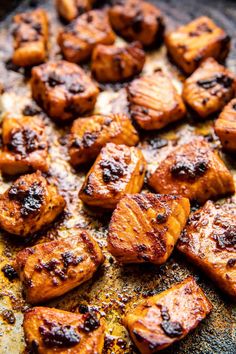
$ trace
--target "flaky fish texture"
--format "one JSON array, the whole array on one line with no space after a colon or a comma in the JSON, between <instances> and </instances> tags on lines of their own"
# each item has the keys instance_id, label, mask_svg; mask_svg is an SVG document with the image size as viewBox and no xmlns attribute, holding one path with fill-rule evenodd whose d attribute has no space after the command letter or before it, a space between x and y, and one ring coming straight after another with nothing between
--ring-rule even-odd
<instances>
[{"instance_id":1,"label":"flaky fish texture","mask_svg":"<svg viewBox=\"0 0 236 354\"><path fill-rule=\"evenodd\" d=\"M33 11L19 14L15 15L13 19L13 31L12 29L14 50L12 60L15 65L25 67L30 66L37 65L45 61L47 57L48 33L48 19L47 14L45 10L39 8Z\"/></svg>"},{"instance_id":2,"label":"flaky fish texture","mask_svg":"<svg viewBox=\"0 0 236 354\"><path fill-rule=\"evenodd\" d=\"M221 289L236 299L236 220L235 215L236 211L236 207L229 212L224 210L221 206L215 206L210 200L200 209L192 214L184 231L177 245L178 249L183 253L194 263L198 266L209 276L216 282Z\"/></svg>"},{"instance_id":3,"label":"flaky fish texture","mask_svg":"<svg viewBox=\"0 0 236 354\"><path fill-rule=\"evenodd\" d=\"M116 145L112 143L108 143L101 151L92 167L88 173L79 193L79 196L84 203L93 206L99 206L108 209L114 209L119 200L126 194L128 193L132 194L140 192L143 185L146 166L146 162L140 149L133 147L129 147L125 145Z\"/></svg>"},{"instance_id":4,"label":"flaky fish texture","mask_svg":"<svg viewBox=\"0 0 236 354\"><path fill-rule=\"evenodd\" d=\"M39 170L43 172L47 172L49 167L48 156L48 141L45 130L45 124L39 117L23 116L15 116L11 114L7 114L3 116L2 125L2 146L0 152L0 169L3 174L14 175L26 173L30 172L32 170Z\"/></svg>"},{"instance_id":5,"label":"flaky fish texture","mask_svg":"<svg viewBox=\"0 0 236 354\"><path fill-rule=\"evenodd\" d=\"M31 82L32 96L51 118L60 121L64 121L76 118L80 115L91 112L94 108L99 91L96 85L84 71L80 67L75 64L61 60L59 61L51 61L33 68Z\"/></svg>"},{"instance_id":6,"label":"flaky fish texture","mask_svg":"<svg viewBox=\"0 0 236 354\"><path fill-rule=\"evenodd\" d=\"M122 263L134 263L151 262L157 264L161 264L165 262L170 255L186 223L190 210L190 204L188 199L182 197L169 195L161 195L147 193L143 194L126 195L121 199L113 213L109 227L108 240L108 249L117 260Z\"/></svg>"},{"instance_id":7,"label":"flaky fish texture","mask_svg":"<svg viewBox=\"0 0 236 354\"><path fill-rule=\"evenodd\" d=\"M234 193L235 189L233 177L219 156L217 152L212 150L208 143L202 139L196 139L188 143L184 144L177 148L162 161L156 170L149 179L149 184L154 188L156 192L161 193L180 195L203 204L206 200Z\"/></svg>"},{"instance_id":8,"label":"flaky fish texture","mask_svg":"<svg viewBox=\"0 0 236 354\"><path fill-rule=\"evenodd\" d=\"M236 94L236 78L234 74L226 68L218 63L213 58L209 58L202 62L202 63L199 67L185 82L183 88L183 99L192 110L196 112L199 117L205 118L221 110Z\"/></svg>"},{"instance_id":9,"label":"flaky fish texture","mask_svg":"<svg viewBox=\"0 0 236 354\"><path fill-rule=\"evenodd\" d=\"M100 151L107 143L122 144L129 146L133 146L137 144L139 140L139 137L128 116L124 114L111 114L107 115L96 115L84 118L79 118L73 122L73 123L69 140L69 151L71 164L75 166L92 161L96 158Z\"/></svg>"},{"instance_id":10,"label":"flaky fish texture","mask_svg":"<svg viewBox=\"0 0 236 354\"><path fill-rule=\"evenodd\" d=\"M68 312L53 308L45 307L33 307L24 314L23 326L25 339L28 349L32 352L36 352L40 354L102 354L102 351L104 343L105 321L96 311L90 311L84 314Z\"/></svg>"},{"instance_id":11,"label":"flaky fish texture","mask_svg":"<svg viewBox=\"0 0 236 354\"><path fill-rule=\"evenodd\" d=\"M165 39L165 43L167 47L167 50L178 66L188 74L191 74L199 65L201 61L209 57L212 57L219 61L223 61L228 55L230 48L230 38L224 30L218 26L207 16L202 16L185 25L182 26L171 32L166 34Z\"/></svg>"},{"instance_id":12,"label":"flaky fish texture","mask_svg":"<svg viewBox=\"0 0 236 354\"><path fill-rule=\"evenodd\" d=\"M170 79L166 74L159 70L152 75L144 76L133 81L127 86L127 90L130 112L132 117L143 130L151 130L160 129L171 123L179 120L184 117L186 113L186 109L182 99L173 85Z\"/></svg>"},{"instance_id":13,"label":"flaky fish texture","mask_svg":"<svg viewBox=\"0 0 236 354\"><path fill-rule=\"evenodd\" d=\"M1 211L0 216L0 227L9 233L24 237L31 235L53 222L58 215L62 212L65 207L65 199L59 194L56 186L49 183L38 170L36 173L25 175L17 179L7 191L0 195L0 207Z\"/></svg>"},{"instance_id":14,"label":"flaky fish texture","mask_svg":"<svg viewBox=\"0 0 236 354\"><path fill-rule=\"evenodd\" d=\"M224 150L234 153L236 152L236 99L233 99L225 107L218 118L215 122L215 127L214 127L216 135L219 137Z\"/></svg>"},{"instance_id":15,"label":"flaky fish texture","mask_svg":"<svg viewBox=\"0 0 236 354\"><path fill-rule=\"evenodd\" d=\"M123 321L129 332L132 339L139 350L143 354L151 354L166 348L185 337L193 329L209 314L212 308L211 304L195 281L193 277L189 277L180 283L174 285L166 291L143 300L139 303L137 307L127 313Z\"/></svg>"},{"instance_id":16,"label":"flaky fish texture","mask_svg":"<svg viewBox=\"0 0 236 354\"><path fill-rule=\"evenodd\" d=\"M160 10L152 4L145 1L135 0L123 0L125 1L120 1L109 9L109 15L112 26L116 32L127 40L130 41L139 40L144 46L148 47L156 45L160 43L162 39L163 35L164 26L164 22L162 14Z\"/></svg>"},{"instance_id":17,"label":"flaky fish texture","mask_svg":"<svg viewBox=\"0 0 236 354\"><path fill-rule=\"evenodd\" d=\"M71 62L78 63L88 60L91 56L92 52L96 45L101 44L109 45L114 43L115 39L115 35L110 25L107 13L101 10L92 10L80 16L72 22L64 29L59 33L58 39L58 43L61 49L63 55L65 59Z\"/></svg>"},{"instance_id":18,"label":"flaky fish texture","mask_svg":"<svg viewBox=\"0 0 236 354\"><path fill-rule=\"evenodd\" d=\"M138 42L134 42L121 47L113 45L110 46L101 44L96 46L94 50L92 55L91 70L95 78L100 82L118 82L130 79L141 72L143 68L145 61L145 53L142 49L142 45Z\"/></svg>"}]
</instances>

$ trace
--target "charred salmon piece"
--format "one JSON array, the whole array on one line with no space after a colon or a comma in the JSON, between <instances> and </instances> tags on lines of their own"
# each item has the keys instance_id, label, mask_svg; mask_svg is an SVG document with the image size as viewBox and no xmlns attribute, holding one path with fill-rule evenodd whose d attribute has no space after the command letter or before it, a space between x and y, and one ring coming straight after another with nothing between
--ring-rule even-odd
<instances>
[{"instance_id":1,"label":"charred salmon piece","mask_svg":"<svg viewBox=\"0 0 236 354\"><path fill-rule=\"evenodd\" d=\"M23 326L27 348L32 352L36 352L40 354L53 354L57 353L64 354L101 354L104 343L105 321L97 312L91 311L84 314L74 313L46 307L33 307L24 314Z\"/></svg>"},{"instance_id":2,"label":"charred salmon piece","mask_svg":"<svg viewBox=\"0 0 236 354\"><path fill-rule=\"evenodd\" d=\"M56 0L56 5L58 12L61 17L67 21L71 21L80 15L92 9L92 6L95 1L93 0Z\"/></svg>"},{"instance_id":3,"label":"charred salmon piece","mask_svg":"<svg viewBox=\"0 0 236 354\"><path fill-rule=\"evenodd\" d=\"M193 277L189 277L180 283L174 285L167 290L157 295L153 296L141 301L136 308L128 312L123 321L128 330L131 337L137 347L142 354L148 354L155 353L169 346L185 337L189 332L198 326L199 322L203 320L210 312L212 308L211 304L195 281Z\"/></svg>"},{"instance_id":4,"label":"charred salmon piece","mask_svg":"<svg viewBox=\"0 0 236 354\"><path fill-rule=\"evenodd\" d=\"M163 264L169 257L186 223L190 210L190 204L188 199L182 197L167 195L159 195L149 193L143 194L126 195L121 199L113 213L109 227L108 242L108 250L122 263L136 263L151 262L157 264Z\"/></svg>"},{"instance_id":5,"label":"charred salmon piece","mask_svg":"<svg viewBox=\"0 0 236 354\"><path fill-rule=\"evenodd\" d=\"M100 44L96 46L93 52L92 57L92 61L91 68L93 75L97 81L102 82L117 82L127 80L133 77L141 72L143 68L145 61L145 53L142 49L142 45L138 42L134 42L123 47L118 47L114 45L110 46Z\"/></svg>"},{"instance_id":6,"label":"charred salmon piece","mask_svg":"<svg viewBox=\"0 0 236 354\"><path fill-rule=\"evenodd\" d=\"M198 114L201 118L205 118L221 110L236 94L236 76L226 68L218 63L212 58L207 58L198 68L185 82L183 88L183 98L190 108Z\"/></svg>"},{"instance_id":7,"label":"charred salmon piece","mask_svg":"<svg viewBox=\"0 0 236 354\"><path fill-rule=\"evenodd\" d=\"M91 112L94 108L99 91L97 87L90 78L80 67L75 64L64 61L50 61L37 67L33 68L31 83L32 95L35 100L45 111L51 118L60 121L66 121L78 117L78 115Z\"/></svg>"},{"instance_id":8,"label":"charred salmon piece","mask_svg":"<svg viewBox=\"0 0 236 354\"><path fill-rule=\"evenodd\" d=\"M191 22L183 26L182 26L171 32L166 34L165 41L166 46L169 53L177 65L188 74L191 74L199 65L201 61L209 57L212 57L219 61L224 61L228 54L230 49L230 38L224 30L216 25L210 18L204 16L198 18Z\"/></svg>"},{"instance_id":9,"label":"charred salmon piece","mask_svg":"<svg viewBox=\"0 0 236 354\"><path fill-rule=\"evenodd\" d=\"M149 184L153 187L156 192L164 194L169 194L180 195L193 200L197 201L202 204L209 199L216 198L229 194L233 194L235 190L233 178L231 174L219 156L217 152L213 151L207 142L202 139L196 139L189 143L184 144L176 149L163 160L149 180Z\"/></svg>"},{"instance_id":10,"label":"charred salmon piece","mask_svg":"<svg viewBox=\"0 0 236 354\"><path fill-rule=\"evenodd\" d=\"M129 0L125 1L120 1L116 4L110 8L109 13L110 21L113 28L116 32L129 41L140 41L144 46L148 47L153 46L160 43L163 37L164 25L163 18L161 12L158 8L151 4L147 2L138 0Z\"/></svg>"},{"instance_id":11,"label":"charred salmon piece","mask_svg":"<svg viewBox=\"0 0 236 354\"><path fill-rule=\"evenodd\" d=\"M47 57L48 29L48 20L46 12L42 9L37 9L37 10L30 12L23 13L15 15L13 19L13 28L12 32L13 36L14 51L12 60L15 65L24 67L36 65L41 63L45 61Z\"/></svg>"},{"instance_id":12,"label":"charred salmon piece","mask_svg":"<svg viewBox=\"0 0 236 354\"><path fill-rule=\"evenodd\" d=\"M146 162L141 151L135 147L129 147L125 145L116 145L112 143L108 143L105 147L103 147L94 164L88 173L80 191L79 194L80 199L85 203L92 206L99 206L106 209L114 209L119 200L126 194L132 194L139 193L143 185L146 167Z\"/></svg>"},{"instance_id":13,"label":"charred salmon piece","mask_svg":"<svg viewBox=\"0 0 236 354\"><path fill-rule=\"evenodd\" d=\"M58 39L58 43L61 49L62 53L66 60L72 62L79 63L89 59L91 56L93 50L97 44L102 44L109 45L114 43L115 39L115 35L110 25L108 16L106 12L101 10L92 10L80 16L72 22L59 34Z\"/></svg>"},{"instance_id":14,"label":"charred salmon piece","mask_svg":"<svg viewBox=\"0 0 236 354\"><path fill-rule=\"evenodd\" d=\"M71 164L75 166L92 161L96 158L102 148L109 142L116 144L124 144L128 146L133 146L137 144L139 140L139 137L137 132L131 123L129 117L124 114L112 114L108 115L97 115L85 118L79 118L73 122L69 142L69 151Z\"/></svg>"},{"instance_id":15,"label":"charred salmon piece","mask_svg":"<svg viewBox=\"0 0 236 354\"><path fill-rule=\"evenodd\" d=\"M198 266L209 276L216 282L221 289L236 299L236 243L235 239L236 231L236 222L235 215L224 211L220 206L216 206L209 200L201 209L191 215L186 227L177 245L179 251L185 254L188 259ZM236 208L234 210L236 213Z\"/></svg>"},{"instance_id":16,"label":"charred salmon piece","mask_svg":"<svg viewBox=\"0 0 236 354\"><path fill-rule=\"evenodd\" d=\"M0 195L0 207L1 211L0 216L0 227L9 233L24 237L31 235L51 223L63 210L65 206L65 199L59 194L55 185L49 183L41 174L38 170L36 173L25 175L17 179L7 191Z\"/></svg>"},{"instance_id":17,"label":"charred salmon piece","mask_svg":"<svg viewBox=\"0 0 236 354\"><path fill-rule=\"evenodd\" d=\"M44 172L48 171L48 145L44 122L37 117L25 116L16 116L8 114L3 117L2 126L2 147L0 153L0 169L2 173L11 175L27 173L33 170L40 170Z\"/></svg>"},{"instance_id":18,"label":"charred salmon piece","mask_svg":"<svg viewBox=\"0 0 236 354\"><path fill-rule=\"evenodd\" d=\"M224 149L227 151L235 153L236 151L236 99L232 99L228 105L226 105L224 109L215 123L215 132L218 136Z\"/></svg>"},{"instance_id":19,"label":"charred salmon piece","mask_svg":"<svg viewBox=\"0 0 236 354\"><path fill-rule=\"evenodd\" d=\"M15 262L17 271L23 284L26 295L27 301L33 304L40 303L64 294L83 283L92 277L100 264L104 261L104 257L100 248L90 235L83 230L77 235L70 237L37 245L33 247L24 249L17 254Z\"/></svg>"},{"instance_id":20,"label":"charred salmon piece","mask_svg":"<svg viewBox=\"0 0 236 354\"><path fill-rule=\"evenodd\" d=\"M132 117L142 129L149 130L160 129L173 122L179 120L184 117L186 113L186 109L182 99L173 85L169 77L161 71L158 71L150 76L145 76L132 81L127 87L127 93L130 106L130 112Z\"/></svg>"}]
</instances>

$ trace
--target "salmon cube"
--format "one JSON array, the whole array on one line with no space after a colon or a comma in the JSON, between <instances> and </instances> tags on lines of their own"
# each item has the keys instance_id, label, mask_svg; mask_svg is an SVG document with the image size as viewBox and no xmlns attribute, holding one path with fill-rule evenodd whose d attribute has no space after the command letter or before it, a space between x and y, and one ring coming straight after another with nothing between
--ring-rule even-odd
<instances>
[{"instance_id":1,"label":"salmon cube","mask_svg":"<svg viewBox=\"0 0 236 354\"><path fill-rule=\"evenodd\" d=\"M50 354L54 353L67 354L102 354L102 351L104 343L105 321L99 314L100 313L91 310L84 314L69 312L47 307L35 307L28 310L24 315L23 326L27 348L32 352L36 352L39 354Z\"/></svg>"},{"instance_id":2,"label":"salmon cube","mask_svg":"<svg viewBox=\"0 0 236 354\"><path fill-rule=\"evenodd\" d=\"M92 9L92 6L94 2L94 0L56 0L56 5L58 12L61 17L67 21L71 21L80 15Z\"/></svg>"},{"instance_id":3,"label":"salmon cube","mask_svg":"<svg viewBox=\"0 0 236 354\"><path fill-rule=\"evenodd\" d=\"M183 92L183 99L194 112L202 118L206 118L211 115L221 110L236 94L236 76L226 68L218 63L212 58L207 58L200 66L184 83Z\"/></svg>"},{"instance_id":4,"label":"salmon cube","mask_svg":"<svg viewBox=\"0 0 236 354\"><path fill-rule=\"evenodd\" d=\"M116 144L124 144L128 146L133 146L137 144L139 140L138 134L137 132L131 123L129 117L124 114L112 114L108 115L97 115L85 118L79 118L73 122L71 130L69 146L69 152L72 165L77 166L95 159L102 148L109 142Z\"/></svg>"},{"instance_id":5,"label":"salmon cube","mask_svg":"<svg viewBox=\"0 0 236 354\"><path fill-rule=\"evenodd\" d=\"M31 12L28 12L15 15L13 19L13 32L14 51L12 60L15 65L24 67L36 65L41 63L45 61L47 57L48 29L48 20L46 12L42 9L38 9Z\"/></svg>"},{"instance_id":6,"label":"salmon cube","mask_svg":"<svg viewBox=\"0 0 236 354\"><path fill-rule=\"evenodd\" d=\"M203 204L205 202L209 199L215 198L229 194L233 194L235 190L233 177L217 153L218 152L213 151L207 142L202 139L196 139L188 143L184 144L173 151L163 160L149 179L149 184L159 193L180 195Z\"/></svg>"},{"instance_id":7,"label":"salmon cube","mask_svg":"<svg viewBox=\"0 0 236 354\"><path fill-rule=\"evenodd\" d=\"M162 264L168 259L186 223L190 210L189 200L185 198L171 195L158 195L149 193L145 194L126 195L121 199L113 213L109 227L108 242L108 249L112 255L116 257L119 262L124 263L136 263L151 262L157 264Z\"/></svg>"},{"instance_id":8,"label":"salmon cube","mask_svg":"<svg viewBox=\"0 0 236 354\"><path fill-rule=\"evenodd\" d=\"M36 101L45 111L50 117L60 121L66 121L75 118L79 115L91 112L94 108L99 90L89 77L80 67L75 64L64 61L51 61L34 68L33 67L31 85L32 91L32 96Z\"/></svg>"},{"instance_id":9,"label":"salmon cube","mask_svg":"<svg viewBox=\"0 0 236 354\"><path fill-rule=\"evenodd\" d=\"M114 209L119 200L126 194L128 193L132 194L140 192L143 184L146 166L146 163L141 150L135 147L129 147L125 145L116 145L112 143L108 143L105 147L103 147L94 164L88 173L80 191L79 194L80 199L85 203L92 206L99 206L106 209Z\"/></svg>"},{"instance_id":10,"label":"salmon cube","mask_svg":"<svg viewBox=\"0 0 236 354\"><path fill-rule=\"evenodd\" d=\"M223 61L228 55L230 48L230 38L224 30L216 25L209 17L202 16L187 24L176 29L165 36L165 43L169 53L178 66L188 74L190 74L197 69L201 61L209 57L212 57L219 61Z\"/></svg>"},{"instance_id":11,"label":"salmon cube","mask_svg":"<svg viewBox=\"0 0 236 354\"><path fill-rule=\"evenodd\" d=\"M174 285L165 291L141 301L134 309L129 311L124 319L124 323L128 330L132 339L139 350L143 354L152 354L166 348L185 337L189 332L198 326L199 322L203 320L210 312L212 308L211 304L195 281L193 277L189 277L180 283Z\"/></svg>"},{"instance_id":12,"label":"salmon cube","mask_svg":"<svg viewBox=\"0 0 236 354\"><path fill-rule=\"evenodd\" d=\"M236 99L234 99L230 101L230 102L224 109L215 123L215 132L218 136L224 149L227 151L235 153L236 151Z\"/></svg>"},{"instance_id":13,"label":"salmon cube","mask_svg":"<svg viewBox=\"0 0 236 354\"><path fill-rule=\"evenodd\" d=\"M157 71L152 75L139 78L131 82L127 87L128 100L130 104L130 112L132 117L142 129L149 130L160 129L171 123L179 120L184 117L186 113L186 109L182 99L173 85L169 77L161 71Z\"/></svg>"}]
</instances>

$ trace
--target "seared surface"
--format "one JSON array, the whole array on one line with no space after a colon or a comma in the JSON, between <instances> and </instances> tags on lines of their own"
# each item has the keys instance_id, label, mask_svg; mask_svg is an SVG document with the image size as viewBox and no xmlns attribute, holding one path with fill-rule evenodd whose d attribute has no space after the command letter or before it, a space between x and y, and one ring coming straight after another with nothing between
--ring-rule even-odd
<instances>
[{"instance_id":1,"label":"seared surface","mask_svg":"<svg viewBox=\"0 0 236 354\"><path fill-rule=\"evenodd\" d=\"M131 345L124 327L120 323L120 319L132 299L139 299L167 289L176 281L180 281L190 274L194 274L215 307L210 316L193 332L184 339L167 350L167 354L188 354L192 352L199 354L208 354L212 352L219 354L235 354L233 334L232 319L234 319L232 302L202 273L174 252L166 264L160 267L145 265L132 265L121 267L110 259L110 255L106 250L106 230L110 218L101 213L101 217L93 212L83 208L78 196L78 191L84 179L85 173L79 172L75 174L68 162L68 157L65 145L65 135L66 130L54 125L42 112L41 114L50 137L50 155L52 163L50 170L50 174L57 177L59 191L70 202L63 217L45 233L33 243L69 237L75 225L86 227L101 244L106 255L106 262L94 279L50 304L59 308L70 311L79 311L80 304L89 304L93 305L106 314L107 326L107 337L104 353L136 353L136 349ZM161 160L175 147L184 142L191 141L194 134L202 134L210 141L211 146L220 147L219 141L213 133L212 121L200 123L189 120L190 125L179 123L172 127L157 133L142 135L140 146L148 163L148 171L153 172ZM166 15L165 17L169 28L174 28L193 19L194 16L209 15L231 34L235 34L235 2L228 0L226 8L225 3L215 0L198 0L197 2L188 0L159 0L158 5ZM5 334L1 337L0 346L6 353L18 354L24 347L22 328L22 311L27 305L22 299L20 282L16 279L11 282L1 273L1 311L7 309L15 314L15 325L8 323L0 316L1 330ZM29 88L26 84L21 71L6 70L5 63L11 56L10 37L5 29L11 23L9 18L2 24L4 28L0 36L0 46L4 55L3 60L0 64L1 76L5 88L4 101L4 107L13 105L14 110L22 110L29 102ZM103 87L104 92L98 100L95 113L127 112L127 103L120 85ZM171 65L165 56L165 49L148 53L144 72L149 74L161 66L166 68L180 88L180 77L175 67ZM14 242L7 237L1 235L1 266L10 265L5 269L5 273L9 278L15 274L10 266L16 252L26 246ZM55 37L59 26L56 14L47 0L41 0L40 5L50 10L50 15L52 32L51 47L49 54L51 59L60 56ZM228 66L233 70L235 59L235 38L232 37L232 49L229 56ZM223 155L223 159L227 162L233 172L236 164L229 155ZM8 180L3 179L1 187L2 192L9 186ZM26 8L22 6L16 12L23 12ZM112 92L113 89L119 92Z\"/></svg>"}]
</instances>

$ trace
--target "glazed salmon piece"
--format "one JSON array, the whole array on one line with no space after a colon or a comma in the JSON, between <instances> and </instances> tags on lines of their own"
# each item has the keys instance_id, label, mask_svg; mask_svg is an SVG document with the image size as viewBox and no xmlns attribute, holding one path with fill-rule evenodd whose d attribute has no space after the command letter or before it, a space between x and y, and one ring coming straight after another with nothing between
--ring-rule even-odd
<instances>
[{"instance_id":1,"label":"glazed salmon piece","mask_svg":"<svg viewBox=\"0 0 236 354\"><path fill-rule=\"evenodd\" d=\"M169 346L185 337L193 329L210 313L212 306L199 286L198 286L193 277L189 277L180 283L174 285L165 291L141 301L137 307L127 313L123 321L128 330L131 337L141 354L148 354L155 353Z\"/></svg>"},{"instance_id":2,"label":"glazed salmon piece","mask_svg":"<svg viewBox=\"0 0 236 354\"><path fill-rule=\"evenodd\" d=\"M231 152L236 152L236 99L232 99L229 104L225 106L224 110L221 113L218 119L216 120L215 125L215 132L218 136L220 139L222 145L225 150Z\"/></svg>"},{"instance_id":3,"label":"glazed salmon piece","mask_svg":"<svg viewBox=\"0 0 236 354\"><path fill-rule=\"evenodd\" d=\"M128 146L132 146L137 144L139 140L138 134L127 115L123 114L111 114L109 115L99 115L83 118L79 118L73 122L69 142L69 150L71 165L76 166L94 160L97 156L102 148L109 142L116 144L124 144Z\"/></svg>"},{"instance_id":4,"label":"glazed salmon piece","mask_svg":"<svg viewBox=\"0 0 236 354\"><path fill-rule=\"evenodd\" d=\"M15 65L24 67L36 65L41 63L45 61L47 57L48 29L48 20L46 12L42 9L36 9L36 10L15 15L13 19L13 32L12 30L13 38L14 51L13 55L12 60Z\"/></svg>"},{"instance_id":5,"label":"glazed salmon piece","mask_svg":"<svg viewBox=\"0 0 236 354\"><path fill-rule=\"evenodd\" d=\"M128 41L133 41L137 40L141 42L144 46L153 46L159 44L162 40L164 28L164 24L163 17L161 12L158 8L151 4L145 1L135 0L128 0L126 1L120 1L116 4L110 8L109 13L111 24L114 30Z\"/></svg>"},{"instance_id":6,"label":"glazed salmon piece","mask_svg":"<svg viewBox=\"0 0 236 354\"><path fill-rule=\"evenodd\" d=\"M94 2L94 0L56 0L56 5L59 15L67 21L71 21L80 15L92 9L92 6Z\"/></svg>"},{"instance_id":7,"label":"glazed salmon piece","mask_svg":"<svg viewBox=\"0 0 236 354\"><path fill-rule=\"evenodd\" d=\"M101 10L92 10L80 16L72 22L59 34L58 39L58 43L61 49L63 55L65 59L71 62L78 63L88 60L91 56L93 50L97 44L102 44L109 45L114 43L115 39L115 35L110 26L108 16L106 12Z\"/></svg>"},{"instance_id":8,"label":"glazed salmon piece","mask_svg":"<svg viewBox=\"0 0 236 354\"><path fill-rule=\"evenodd\" d=\"M23 116L18 116L10 114L6 114L3 118L2 123L2 147L0 153L0 169L2 173L11 175L27 173L33 170L40 170L44 172L48 171L48 143L45 129L45 125L39 117Z\"/></svg>"},{"instance_id":9,"label":"glazed salmon piece","mask_svg":"<svg viewBox=\"0 0 236 354\"><path fill-rule=\"evenodd\" d=\"M236 222L234 214L224 211L222 207L216 206L209 200L201 209L192 214L184 231L177 245L179 251L186 255L186 257L198 266L217 283L220 288L234 298L236 298ZM236 206L234 210L236 213Z\"/></svg>"},{"instance_id":10,"label":"glazed salmon piece","mask_svg":"<svg viewBox=\"0 0 236 354\"><path fill-rule=\"evenodd\" d=\"M118 47L114 45L110 46L101 44L96 46L94 50L92 55L91 70L93 74L97 81L102 82L117 82L127 80L137 75L142 71L145 61L145 54L142 49L142 45L138 42L134 42L122 47Z\"/></svg>"},{"instance_id":11,"label":"glazed salmon piece","mask_svg":"<svg viewBox=\"0 0 236 354\"><path fill-rule=\"evenodd\" d=\"M134 263L151 262L157 264L161 264L165 262L170 255L186 223L190 210L189 200L183 197L167 195L159 195L148 193L142 194L126 195L121 199L113 213L109 227L108 242L108 249L112 255L116 257L119 262L124 263Z\"/></svg>"},{"instance_id":12,"label":"glazed salmon piece","mask_svg":"<svg viewBox=\"0 0 236 354\"><path fill-rule=\"evenodd\" d=\"M99 91L97 87L90 78L80 67L75 64L60 60L62 61L50 61L37 67L33 68L31 82L32 96L51 118L60 121L66 121L75 118L79 115L91 112L94 108Z\"/></svg>"},{"instance_id":13,"label":"glazed salmon piece","mask_svg":"<svg viewBox=\"0 0 236 354\"><path fill-rule=\"evenodd\" d=\"M201 118L205 118L221 110L236 94L236 76L226 68L218 63L212 58L207 58L198 68L185 82L183 88L183 98L190 108L198 114Z\"/></svg>"},{"instance_id":14,"label":"glazed salmon piece","mask_svg":"<svg viewBox=\"0 0 236 354\"><path fill-rule=\"evenodd\" d=\"M149 184L154 188L156 192L161 193L181 195L192 200L197 201L202 204L209 199L219 197L228 194L233 194L235 190L233 178L230 172L220 158L217 152L212 150L208 143L202 139L196 139L189 143L184 144L177 148L163 160L149 179Z\"/></svg>"},{"instance_id":15,"label":"glazed salmon piece","mask_svg":"<svg viewBox=\"0 0 236 354\"><path fill-rule=\"evenodd\" d=\"M64 294L83 283L92 277L100 264L105 260L101 250L96 241L86 232L82 231L76 235L67 238L40 244L33 247L24 249L17 254L15 262L17 271L23 284L26 295L27 301L32 304L41 303Z\"/></svg>"},{"instance_id":16,"label":"glazed salmon piece","mask_svg":"<svg viewBox=\"0 0 236 354\"><path fill-rule=\"evenodd\" d=\"M24 315L23 326L27 348L32 352L36 352L40 354L51 354L55 353L59 354L101 354L104 343L105 322L96 311L91 311L84 314L74 313L46 307L35 307L28 310Z\"/></svg>"},{"instance_id":17,"label":"glazed salmon piece","mask_svg":"<svg viewBox=\"0 0 236 354\"><path fill-rule=\"evenodd\" d=\"M116 145L112 143L108 143L105 147L103 147L94 164L88 173L79 193L80 199L85 203L92 206L99 206L106 209L114 209L119 200L126 194L128 193L132 194L140 192L143 185L146 166L146 162L141 151L135 147L129 147L125 145Z\"/></svg>"},{"instance_id":18,"label":"glazed salmon piece","mask_svg":"<svg viewBox=\"0 0 236 354\"><path fill-rule=\"evenodd\" d=\"M199 65L201 61L209 57L212 57L219 61L223 61L228 55L230 48L230 38L225 31L216 24L208 17L202 16L185 25L182 26L171 32L166 34L165 41L166 46L169 53L177 65L188 74L191 74Z\"/></svg>"},{"instance_id":19,"label":"glazed salmon piece","mask_svg":"<svg viewBox=\"0 0 236 354\"><path fill-rule=\"evenodd\" d=\"M42 175L38 170L36 173L25 175L17 179L7 191L0 195L0 207L1 211L0 218L0 227L9 233L24 237L31 235L53 222L58 215L62 212L65 207L65 199L59 194L56 185L50 184Z\"/></svg>"},{"instance_id":20,"label":"glazed salmon piece","mask_svg":"<svg viewBox=\"0 0 236 354\"><path fill-rule=\"evenodd\" d=\"M160 129L171 123L179 120L184 117L186 113L186 109L182 99L173 85L169 77L160 70L149 76L145 76L132 81L127 87L127 93L130 106L130 112L132 117L142 129L149 130Z\"/></svg>"}]
</instances>

